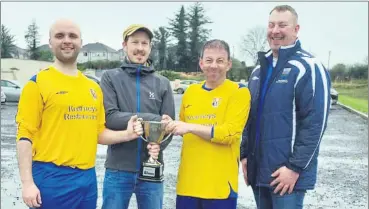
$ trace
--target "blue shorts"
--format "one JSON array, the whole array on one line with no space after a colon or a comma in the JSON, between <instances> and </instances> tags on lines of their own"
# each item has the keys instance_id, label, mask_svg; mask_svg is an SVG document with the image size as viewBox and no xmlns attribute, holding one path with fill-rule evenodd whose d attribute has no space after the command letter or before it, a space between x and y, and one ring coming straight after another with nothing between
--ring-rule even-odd
<instances>
[{"instance_id":1,"label":"blue shorts","mask_svg":"<svg viewBox=\"0 0 369 209\"><path fill-rule=\"evenodd\" d=\"M193 197L185 196L181 196L177 195L176 202L176 209L236 209L237 205L237 198L235 197L230 197L226 199L205 199Z\"/></svg>"},{"instance_id":2,"label":"blue shorts","mask_svg":"<svg viewBox=\"0 0 369 209\"><path fill-rule=\"evenodd\" d=\"M97 181L95 168L84 170L63 166L58 166L52 163L37 162L33 162L32 171L35 184L40 189L42 203L40 209L96 209L97 201Z\"/></svg>"}]
</instances>

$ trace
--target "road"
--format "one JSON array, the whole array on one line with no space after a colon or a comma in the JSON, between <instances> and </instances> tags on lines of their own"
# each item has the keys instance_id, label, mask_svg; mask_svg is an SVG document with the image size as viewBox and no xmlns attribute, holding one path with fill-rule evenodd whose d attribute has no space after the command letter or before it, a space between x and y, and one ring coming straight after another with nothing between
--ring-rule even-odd
<instances>
[{"instance_id":1,"label":"road","mask_svg":"<svg viewBox=\"0 0 369 209\"><path fill-rule=\"evenodd\" d=\"M319 158L318 178L317 182L316 189L307 193L305 201L305 209L364 209L368 208L368 127L367 121L343 109L338 106L334 106L331 112L326 132L322 140ZM23 204L21 196L21 188L17 166L15 146L15 136L16 130L15 121L16 105L5 105L1 109L1 208L8 209L26 209L27 207ZM172 142L164 152L166 168L164 173L165 179L164 209L175 209L175 187L181 147L182 142L180 137L175 137ZM239 176L239 192L238 209L252 209L256 208L251 189L244 184L241 170ZM98 186L99 191L98 208L101 208L101 198L102 184L104 176L104 170L103 165L105 157L106 146L99 146L96 163L96 167L99 185ZM181 100L181 95L175 95L176 109L177 117ZM137 208L136 201L133 195L129 209Z\"/></svg>"}]
</instances>

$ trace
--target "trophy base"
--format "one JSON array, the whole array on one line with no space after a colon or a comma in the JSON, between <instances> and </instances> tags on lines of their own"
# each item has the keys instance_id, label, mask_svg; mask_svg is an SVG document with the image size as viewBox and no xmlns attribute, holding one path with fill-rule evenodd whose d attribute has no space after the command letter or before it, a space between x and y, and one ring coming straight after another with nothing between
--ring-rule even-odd
<instances>
[{"instance_id":1,"label":"trophy base","mask_svg":"<svg viewBox=\"0 0 369 209\"><path fill-rule=\"evenodd\" d=\"M159 163L160 164L145 162L141 165L140 172L138 179L142 180L143 181L157 182L159 183L164 181L163 170L163 165Z\"/></svg>"}]
</instances>

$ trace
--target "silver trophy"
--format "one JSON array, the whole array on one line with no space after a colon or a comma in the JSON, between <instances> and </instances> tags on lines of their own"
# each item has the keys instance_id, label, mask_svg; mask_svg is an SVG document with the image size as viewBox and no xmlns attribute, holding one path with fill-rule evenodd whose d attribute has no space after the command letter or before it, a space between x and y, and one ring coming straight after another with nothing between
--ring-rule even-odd
<instances>
[{"instance_id":1,"label":"silver trophy","mask_svg":"<svg viewBox=\"0 0 369 209\"><path fill-rule=\"evenodd\" d=\"M168 123L164 123L155 121L144 121L143 121L142 117L137 120L142 123L144 132L143 136L140 137L145 141L149 143L155 143L160 145L163 142L169 139L169 138L172 134L171 133L166 136L165 135L165 128L167 124ZM163 171L163 165L158 161L154 159L153 159L151 155L148 160L143 162L140 171L139 179L144 181L161 182L164 180Z\"/></svg>"}]
</instances>

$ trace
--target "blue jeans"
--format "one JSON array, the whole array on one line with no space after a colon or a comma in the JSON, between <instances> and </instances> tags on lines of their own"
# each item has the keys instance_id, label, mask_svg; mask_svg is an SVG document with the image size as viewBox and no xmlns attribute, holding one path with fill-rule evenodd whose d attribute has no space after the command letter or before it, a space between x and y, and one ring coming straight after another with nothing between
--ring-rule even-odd
<instances>
[{"instance_id":1,"label":"blue jeans","mask_svg":"<svg viewBox=\"0 0 369 209\"><path fill-rule=\"evenodd\" d=\"M265 187L255 187L257 188L253 188L254 197L257 205L257 209L302 209L303 207L303 202L305 195L306 191L304 190L294 191L290 194L286 193L282 196L280 196L280 192L276 194L273 193L274 189Z\"/></svg>"},{"instance_id":2,"label":"blue jeans","mask_svg":"<svg viewBox=\"0 0 369 209\"><path fill-rule=\"evenodd\" d=\"M127 209L129 205L130 199L134 192L136 196L138 209L162 209L163 201L163 184L161 181L160 183L152 182L142 181L138 179L138 173L132 172L128 172L111 169L106 169L104 181L103 186L103 202L102 209Z\"/></svg>"}]
</instances>

